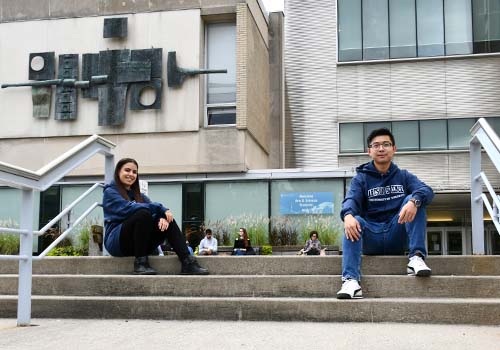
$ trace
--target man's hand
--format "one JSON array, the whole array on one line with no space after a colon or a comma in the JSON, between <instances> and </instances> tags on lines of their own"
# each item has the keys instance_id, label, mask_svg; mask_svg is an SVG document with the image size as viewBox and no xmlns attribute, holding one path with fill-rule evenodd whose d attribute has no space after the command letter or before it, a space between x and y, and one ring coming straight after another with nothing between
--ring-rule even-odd
<instances>
[{"instance_id":1,"label":"man's hand","mask_svg":"<svg viewBox=\"0 0 500 350\"><path fill-rule=\"evenodd\" d=\"M164 231L168 229L169 223L166 219L162 218L161 217L158 223L158 228L159 226L160 231Z\"/></svg>"},{"instance_id":2,"label":"man's hand","mask_svg":"<svg viewBox=\"0 0 500 350\"><path fill-rule=\"evenodd\" d=\"M170 223L173 221L173 214L171 210L170 209L166 211L165 214L167 222Z\"/></svg>"},{"instance_id":3,"label":"man's hand","mask_svg":"<svg viewBox=\"0 0 500 350\"><path fill-rule=\"evenodd\" d=\"M409 201L404 205L399 214L398 224L399 223L400 224L409 223L413 221L415 217L417 212L417 208L415 204L413 202Z\"/></svg>"},{"instance_id":4,"label":"man's hand","mask_svg":"<svg viewBox=\"0 0 500 350\"><path fill-rule=\"evenodd\" d=\"M344 218L344 225L346 238L352 241L352 242L357 241L360 239L361 227L359 223L354 217L353 215L349 214L347 214Z\"/></svg>"}]
</instances>

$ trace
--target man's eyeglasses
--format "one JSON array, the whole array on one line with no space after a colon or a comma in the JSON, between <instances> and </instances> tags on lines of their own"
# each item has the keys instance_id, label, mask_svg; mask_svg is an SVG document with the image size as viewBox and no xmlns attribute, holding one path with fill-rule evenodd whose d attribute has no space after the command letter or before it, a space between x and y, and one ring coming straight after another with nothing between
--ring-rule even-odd
<instances>
[{"instance_id":1,"label":"man's eyeglasses","mask_svg":"<svg viewBox=\"0 0 500 350\"><path fill-rule=\"evenodd\" d=\"M382 148L387 149L393 146L394 145L390 142L385 142L381 143L373 143L369 145L368 144L368 148L378 149L382 147Z\"/></svg>"}]
</instances>

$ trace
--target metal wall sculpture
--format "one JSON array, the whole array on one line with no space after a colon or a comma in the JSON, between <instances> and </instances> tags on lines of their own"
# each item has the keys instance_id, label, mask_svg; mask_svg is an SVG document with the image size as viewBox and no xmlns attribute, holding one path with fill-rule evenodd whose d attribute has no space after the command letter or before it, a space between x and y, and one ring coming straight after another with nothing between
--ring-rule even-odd
<instances>
[{"instance_id":1,"label":"metal wall sculpture","mask_svg":"<svg viewBox=\"0 0 500 350\"><path fill-rule=\"evenodd\" d=\"M50 107L52 90L51 86L56 85L55 120L68 121L77 119L77 88L81 89L83 98L98 99L98 126L122 126L125 122L127 92L130 86L130 110L136 110L161 109L161 99L163 86L162 79L162 70L163 52L161 48L150 49L130 50L129 49L100 51L99 53L87 53L82 55L82 80L78 81L79 69L78 71L79 54L73 54L59 55L57 79L54 79L55 73L55 52L30 53L29 79L37 81L17 84L2 84L1 88L28 86L32 86L33 116L37 118L48 118L50 114ZM220 73L227 73L226 69L213 70L199 69L187 69L177 67L176 52L168 52L167 73L168 87L179 88L187 77L199 74ZM122 38L127 36L127 18L113 18L104 20L104 38ZM141 97L150 90L155 95L151 103L145 103Z\"/></svg>"}]
</instances>

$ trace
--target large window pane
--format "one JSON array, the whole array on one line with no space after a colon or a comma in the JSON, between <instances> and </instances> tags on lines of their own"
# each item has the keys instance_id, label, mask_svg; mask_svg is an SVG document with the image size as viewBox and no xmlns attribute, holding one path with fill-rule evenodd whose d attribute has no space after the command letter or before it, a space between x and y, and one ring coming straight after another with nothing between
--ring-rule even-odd
<instances>
[{"instance_id":1,"label":"large window pane","mask_svg":"<svg viewBox=\"0 0 500 350\"><path fill-rule=\"evenodd\" d=\"M208 104L235 103L236 99L236 28L234 23L218 23L207 25L207 65L209 69L227 69L227 74L208 74L208 93L207 100Z\"/></svg>"},{"instance_id":2,"label":"large window pane","mask_svg":"<svg viewBox=\"0 0 500 350\"><path fill-rule=\"evenodd\" d=\"M389 0L390 28L390 58L416 57L416 32L415 9L415 0Z\"/></svg>"},{"instance_id":3,"label":"large window pane","mask_svg":"<svg viewBox=\"0 0 500 350\"><path fill-rule=\"evenodd\" d=\"M362 53L361 8L361 0L338 0L338 33L339 61L355 61L362 60Z\"/></svg>"},{"instance_id":4,"label":"large window pane","mask_svg":"<svg viewBox=\"0 0 500 350\"><path fill-rule=\"evenodd\" d=\"M164 184L150 183L148 187L148 195L151 200L155 202L159 202L172 211L175 219L177 220L179 225L183 216L182 215L182 184Z\"/></svg>"},{"instance_id":5,"label":"large window pane","mask_svg":"<svg viewBox=\"0 0 500 350\"><path fill-rule=\"evenodd\" d=\"M396 145L398 150L403 151L408 151L419 150L419 128L418 121L403 121L401 122L392 122L392 132L395 138Z\"/></svg>"},{"instance_id":6,"label":"large window pane","mask_svg":"<svg viewBox=\"0 0 500 350\"><path fill-rule=\"evenodd\" d=\"M318 231L321 244L334 244L339 245L343 228L339 213L344 194L343 179L322 179L320 180L274 180L271 185L271 219L272 231L270 235L270 240L272 244L283 245L305 244L311 230ZM290 207L297 208L297 201L301 201L306 209L309 203L329 210L323 210L329 214L290 214L291 210L286 209Z\"/></svg>"},{"instance_id":7,"label":"large window pane","mask_svg":"<svg viewBox=\"0 0 500 350\"><path fill-rule=\"evenodd\" d=\"M73 208L71 215L71 221L73 222L85 212L90 206L96 202L98 203L102 203L102 188L97 188L92 192ZM77 186L63 186L61 189L61 209L65 208L90 188L92 185L79 185ZM96 208L89 214L85 220L87 223L103 225L103 212L101 208ZM59 212L59 208L58 208L57 215Z\"/></svg>"},{"instance_id":8,"label":"large window pane","mask_svg":"<svg viewBox=\"0 0 500 350\"><path fill-rule=\"evenodd\" d=\"M469 146L469 142L471 138L470 130L475 122L475 118L469 118L467 119L449 119L448 122L449 149L467 149Z\"/></svg>"},{"instance_id":9,"label":"large window pane","mask_svg":"<svg viewBox=\"0 0 500 350\"><path fill-rule=\"evenodd\" d=\"M437 56L444 55L444 37L443 14L443 0L417 0L417 32L418 56Z\"/></svg>"},{"instance_id":10,"label":"large window pane","mask_svg":"<svg viewBox=\"0 0 500 350\"><path fill-rule=\"evenodd\" d=\"M363 131L363 123L347 123L345 124L340 124L340 153L359 152L364 152Z\"/></svg>"},{"instance_id":11,"label":"large window pane","mask_svg":"<svg viewBox=\"0 0 500 350\"><path fill-rule=\"evenodd\" d=\"M489 124L494 130L497 134L499 137L500 135L500 117L488 117L490 118L485 118L486 120Z\"/></svg>"},{"instance_id":12,"label":"large window pane","mask_svg":"<svg viewBox=\"0 0 500 350\"><path fill-rule=\"evenodd\" d=\"M446 49L446 55L463 54L469 54L473 52L472 43L472 17L471 0L445 0L445 27Z\"/></svg>"},{"instance_id":13,"label":"large window pane","mask_svg":"<svg viewBox=\"0 0 500 350\"><path fill-rule=\"evenodd\" d=\"M388 5L387 0L363 0L363 5L362 9L363 13L363 60L385 59L389 58L389 35L388 26L389 22L388 13Z\"/></svg>"},{"instance_id":14,"label":"large window pane","mask_svg":"<svg viewBox=\"0 0 500 350\"><path fill-rule=\"evenodd\" d=\"M447 149L447 133L446 120L430 120L426 121L420 121L420 128L421 150L436 150Z\"/></svg>"},{"instance_id":15,"label":"large window pane","mask_svg":"<svg viewBox=\"0 0 500 350\"><path fill-rule=\"evenodd\" d=\"M473 8L473 23L474 45L474 53L481 53L496 52L500 51L500 1L496 0L472 0Z\"/></svg>"},{"instance_id":16,"label":"large window pane","mask_svg":"<svg viewBox=\"0 0 500 350\"><path fill-rule=\"evenodd\" d=\"M205 203L206 207L205 220L205 225L213 230L214 233L222 242L218 244L232 245L236 237L239 227L246 227L253 245L258 246L268 242L268 225L269 221L268 216L268 182L226 182L224 183L207 183L205 189Z\"/></svg>"}]
</instances>

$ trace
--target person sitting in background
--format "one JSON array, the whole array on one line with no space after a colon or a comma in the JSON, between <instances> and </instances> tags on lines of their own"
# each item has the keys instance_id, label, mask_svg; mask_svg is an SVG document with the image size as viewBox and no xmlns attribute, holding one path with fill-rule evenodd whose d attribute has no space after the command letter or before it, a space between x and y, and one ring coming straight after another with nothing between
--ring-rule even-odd
<instances>
[{"instance_id":1,"label":"person sitting in background","mask_svg":"<svg viewBox=\"0 0 500 350\"><path fill-rule=\"evenodd\" d=\"M199 249L199 255L217 255L217 251L218 245L217 239L213 236L211 229L207 229L205 232L206 234L205 238L200 242Z\"/></svg>"},{"instance_id":2,"label":"person sitting in background","mask_svg":"<svg viewBox=\"0 0 500 350\"><path fill-rule=\"evenodd\" d=\"M239 231L239 235L234 244L232 255L255 255L255 252L251 245L247 232L245 228L240 228Z\"/></svg>"},{"instance_id":3,"label":"person sitting in background","mask_svg":"<svg viewBox=\"0 0 500 350\"><path fill-rule=\"evenodd\" d=\"M310 238L311 239L307 240L305 247L302 250L302 254L309 255L320 255L322 250L321 243L319 240L319 235L317 231L314 230L310 232Z\"/></svg>"},{"instance_id":4,"label":"person sitting in background","mask_svg":"<svg viewBox=\"0 0 500 350\"><path fill-rule=\"evenodd\" d=\"M194 254L193 249L190 245L188 240L186 240L186 244L190 255L193 256Z\"/></svg>"},{"instance_id":5,"label":"person sitting in background","mask_svg":"<svg viewBox=\"0 0 500 350\"><path fill-rule=\"evenodd\" d=\"M158 273L149 264L148 255L155 251L160 243L167 240L177 255L181 263L181 274L208 274L208 270L200 266L195 258L189 254L185 239L176 222L171 211L164 207L161 203L153 202L145 195L140 193L139 182L138 163L134 159L124 158L117 162L114 173L114 180L105 186L102 205L104 214L105 235L104 244L108 252L113 256L135 256L133 273L140 275L152 275Z\"/></svg>"}]
</instances>

